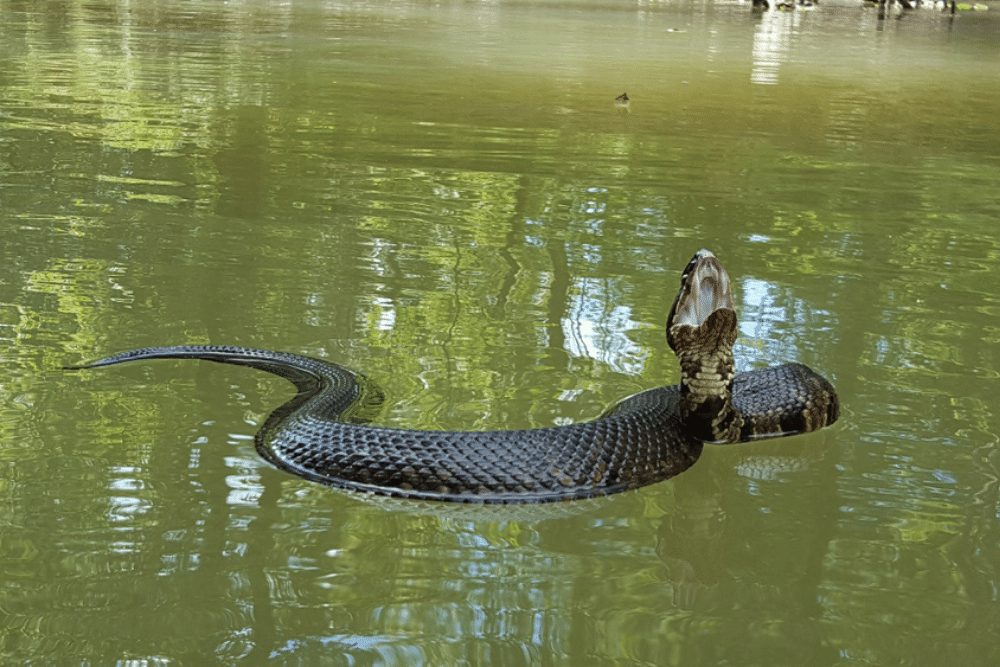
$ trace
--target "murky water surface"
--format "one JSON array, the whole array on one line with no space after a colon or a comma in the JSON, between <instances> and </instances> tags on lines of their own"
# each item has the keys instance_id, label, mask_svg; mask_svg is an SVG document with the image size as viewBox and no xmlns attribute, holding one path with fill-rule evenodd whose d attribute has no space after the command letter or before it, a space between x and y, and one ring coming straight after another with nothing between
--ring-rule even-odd
<instances>
[{"instance_id":1,"label":"murky water surface","mask_svg":"<svg viewBox=\"0 0 1000 667\"><path fill-rule=\"evenodd\" d=\"M1000 659L1000 453L997 448L1000 293L1000 11L945 15L925 10L879 20L877 10L845 5L754 16L747 5L719 3L449 2L0 2L0 506L0 653L4 663L173 664L649 664L996 664ZM69 375L59 365L131 347L188 341L253 345L326 357L362 370L388 390L382 423L424 428L508 428L549 425L592 417L629 392L678 380L661 328L684 263L702 245L714 249L732 273L741 321L741 369L797 359L830 376L841 391L844 416L834 428L807 436L707 451L691 470L666 483L552 513L451 513L434 504L375 504L298 479L261 462L251 440L262 419L291 393L281 379L211 364L162 362ZM626 90L630 109L613 103Z\"/></svg>"}]
</instances>

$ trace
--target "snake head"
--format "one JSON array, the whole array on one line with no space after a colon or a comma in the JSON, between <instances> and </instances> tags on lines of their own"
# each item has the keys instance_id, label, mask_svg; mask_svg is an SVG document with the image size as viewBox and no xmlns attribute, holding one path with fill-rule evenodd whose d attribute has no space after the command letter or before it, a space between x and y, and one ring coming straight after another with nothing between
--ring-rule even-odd
<instances>
[{"instance_id":1,"label":"snake head","mask_svg":"<svg viewBox=\"0 0 1000 667\"><path fill-rule=\"evenodd\" d=\"M683 326L695 329L702 326L716 312L722 310L734 311L730 280L727 272L715 255L705 248L695 253L681 275L681 287L668 315L666 326L668 344L675 353L679 353L678 347L680 343L679 336Z\"/></svg>"},{"instance_id":2,"label":"snake head","mask_svg":"<svg viewBox=\"0 0 1000 667\"><path fill-rule=\"evenodd\" d=\"M734 376L733 347L737 334L737 317L734 309L729 276L713 253L704 249L697 252L682 273L680 290L668 316L667 325L667 342L678 358L681 375L681 399L680 410L684 425L689 433L706 442L734 442L739 440L743 423L742 417L732 406L732 392Z\"/></svg>"}]
</instances>

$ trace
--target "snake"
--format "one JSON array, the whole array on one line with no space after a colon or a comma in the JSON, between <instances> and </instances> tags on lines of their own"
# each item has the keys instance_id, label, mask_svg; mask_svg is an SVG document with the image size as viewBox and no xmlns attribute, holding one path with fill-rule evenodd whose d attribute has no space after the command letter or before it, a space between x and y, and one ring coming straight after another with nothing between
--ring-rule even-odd
<instances>
[{"instance_id":1,"label":"snake","mask_svg":"<svg viewBox=\"0 0 1000 667\"><path fill-rule=\"evenodd\" d=\"M260 455L277 467L305 479L346 490L401 498L474 503L537 503L588 498L635 489L671 478L694 465L706 444L738 443L810 432L834 423L839 417L839 399L831 382L801 363L788 363L736 373L733 352L738 326L729 275L713 252L703 249L696 252L681 274L680 288L667 317L665 338L679 361L681 383L649 389L624 398L593 420L548 427L505 430L420 430L373 425L370 417L385 398L378 386L361 373L332 362L291 353L225 345L179 345L138 348L65 369L80 370L151 359L194 359L245 366L284 377L298 389L295 396L274 410L255 434L255 446Z\"/></svg>"}]
</instances>

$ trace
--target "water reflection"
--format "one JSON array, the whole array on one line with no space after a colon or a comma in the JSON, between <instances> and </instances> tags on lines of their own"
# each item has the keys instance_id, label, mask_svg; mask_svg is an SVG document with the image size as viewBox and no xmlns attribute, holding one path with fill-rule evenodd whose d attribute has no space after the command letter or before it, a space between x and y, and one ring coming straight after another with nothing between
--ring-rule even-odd
<instances>
[{"instance_id":1,"label":"water reflection","mask_svg":"<svg viewBox=\"0 0 1000 667\"><path fill-rule=\"evenodd\" d=\"M432 6L422 3L51 4L40 13L22 3L0 0L0 218L9 232L0 239L0 339L6 372L0 384L0 550L3 653L12 660L299 661L474 663L596 662L795 664L990 661L1000 643L994 558L1000 512L995 393L997 214L995 20L990 13L949 23L931 12L879 24L876 12L844 8L752 17L748 6L712 2L579 5L543 2ZM663 343L662 325L683 264L700 245L713 248L733 272L741 315L740 368L801 360L837 379L846 416L834 431L744 448L709 448L693 469L670 482L561 513L473 516L364 502L291 477L259 461L251 434L290 390L278 380L242 371L164 363L81 377L55 371L66 362L132 346L189 340L280 347L340 360L371 375L390 392L384 423L445 428L538 426L591 417L627 393L676 380L676 362ZM626 88L633 100L626 116L611 101Z\"/></svg>"},{"instance_id":2,"label":"water reflection","mask_svg":"<svg viewBox=\"0 0 1000 667\"><path fill-rule=\"evenodd\" d=\"M800 14L774 11L765 14L755 27L753 40L751 82L755 84L768 85L776 85L779 81L779 71L783 62L787 60L791 47L791 38L800 21Z\"/></svg>"},{"instance_id":3,"label":"water reflection","mask_svg":"<svg viewBox=\"0 0 1000 667\"><path fill-rule=\"evenodd\" d=\"M567 351L576 357L586 357L602 363L615 371L632 375L641 375L648 353L629 339L627 334L640 326L631 316L631 309L624 305L612 306L609 298L612 291L595 279L584 279L577 282L573 290L576 294L568 309L567 316L562 319Z\"/></svg>"}]
</instances>

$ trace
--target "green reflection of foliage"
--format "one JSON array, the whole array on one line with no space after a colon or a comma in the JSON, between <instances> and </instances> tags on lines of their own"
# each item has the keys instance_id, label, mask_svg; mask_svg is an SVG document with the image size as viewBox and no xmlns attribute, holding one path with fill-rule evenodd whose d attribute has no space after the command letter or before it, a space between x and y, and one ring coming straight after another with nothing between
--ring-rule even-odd
<instances>
[{"instance_id":1,"label":"green reflection of foliage","mask_svg":"<svg viewBox=\"0 0 1000 667\"><path fill-rule=\"evenodd\" d=\"M814 71L807 82L754 97L723 68L685 99L665 59L649 69L669 92L638 97L627 122L594 112L572 68L529 68L538 96L523 95L524 79L475 66L477 98L454 92L472 69L423 46L466 26L413 3L386 13L382 5L280 5L64 2L37 12L0 0L0 171L6 266L0 267L0 333L13 367L0 385L4 513L0 602L13 655L109 661L156 655L187 662L349 654L360 662L420 657L430 664L583 661L690 664L726 662L808 664L854 659L888 664L955 635L953 662L996 651L995 472L996 215L992 109L935 85L862 88ZM786 313L757 351L802 359L836 375L849 411L838 430L780 445L786 457L809 446L812 465L787 477L749 482L731 472L732 452L715 450L687 477L611 501L593 514L553 522L454 519L383 511L278 472L259 462L246 438L289 389L245 372L166 364L84 376L57 373L58 365L133 345L183 340L256 344L324 355L366 371L390 391L387 423L449 428L542 425L592 416L621 395L677 377L660 331L681 265L700 244L714 248L734 273L769 287ZM930 147L913 111L927 108L979 129ZM589 295L600 357L571 350L575 304ZM644 350L628 375L618 370L608 331ZM503 23L517 8L487 5L447 9ZM792 127L773 128L760 110L785 109ZM612 318L614 306L628 307L626 332ZM514 47L494 57L525 57Z\"/></svg>"}]
</instances>

